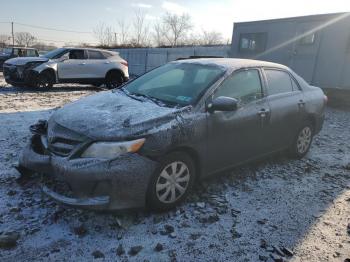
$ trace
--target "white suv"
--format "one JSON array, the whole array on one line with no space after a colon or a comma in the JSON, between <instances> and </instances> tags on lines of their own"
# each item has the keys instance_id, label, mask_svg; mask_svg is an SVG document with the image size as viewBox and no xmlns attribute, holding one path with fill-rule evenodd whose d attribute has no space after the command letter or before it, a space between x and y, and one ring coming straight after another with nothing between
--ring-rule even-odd
<instances>
[{"instance_id":1,"label":"white suv","mask_svg":"<svg viewBox=\"0 0 350 262\"><path fill-rule=\"evenodd\" d=\"M56 83L75 83L92 84L98 86L105 84L107 88L114 88L119 86L129 78L127 61L121 58L117 52L98 49L82 48L60 48L47 53L40 57L23 57L10 59L5 62L3 67L3 71L6 82L12 85L21 86L31 86L48 88L53 86Z\"/></svg>"}]
</instances>

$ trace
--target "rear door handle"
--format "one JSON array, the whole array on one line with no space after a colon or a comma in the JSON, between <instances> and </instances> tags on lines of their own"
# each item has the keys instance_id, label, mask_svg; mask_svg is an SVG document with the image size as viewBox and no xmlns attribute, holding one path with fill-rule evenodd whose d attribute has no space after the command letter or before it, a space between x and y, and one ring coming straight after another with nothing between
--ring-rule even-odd
<instances>
[{"instance_id":1,"label":"rear door handle","mask_svg":"<svg viewBox=\"0 0 350 262\"><path fill-rule=\"evenodd\" d=\"M81 63L78 65L86 65L86 63Z\"/></svg>"},{"instance_id":2,"label":"rear door handle","mask_svg":"<svg viewBox=\"0 0 350 262\"><path fill-rule=\"evenodd\" d=\"M300 99L298 103L299 106L304 106L305 104L304 100Z\"/></svg>"}]
</instances>

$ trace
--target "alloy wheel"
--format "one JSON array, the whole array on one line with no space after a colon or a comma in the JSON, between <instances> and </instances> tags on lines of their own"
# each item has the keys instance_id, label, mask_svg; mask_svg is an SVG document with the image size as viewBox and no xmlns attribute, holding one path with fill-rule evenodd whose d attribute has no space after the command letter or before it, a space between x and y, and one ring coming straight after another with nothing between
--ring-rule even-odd
<instances>
[{"instance_id":1,"label":"alloy wheel","mask_svg":"<svg viewBox=\"0 0 350 262\"><path fill-rule=\"evenodd\" d=\"M297 139L297 149L299 154L303 154L307 151L310 146L312 138L312 131L310 127L304 127L300 132Z\"/></svg>"},{"instance_id":2,"label":"alloy wheel","mask_svg":"<svg viewBox=\"0 0 350 262\"><path fill-rule=\"evenodd\" d=\"M185 163L178 161L169 164L161 171L156 183L156 195L160 202L168 204L173 203L181 197L186 191L189 185L190 179L190 175L189 169Z\"/></svg>"}]
</instances>

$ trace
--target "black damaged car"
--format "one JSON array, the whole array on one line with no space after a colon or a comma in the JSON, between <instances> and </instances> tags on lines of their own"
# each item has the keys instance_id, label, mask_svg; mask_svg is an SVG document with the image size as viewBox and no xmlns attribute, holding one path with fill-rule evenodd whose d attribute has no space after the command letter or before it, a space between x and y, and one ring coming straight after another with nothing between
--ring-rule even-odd
<instances>
[{"instance_id":1,"label":"black damaged car","mask_svg":"<svg viewBox=\"0 0 350 262\"><path fill-rule=\"evenodd\" d=\"M31 141L21 154L19 170L23 172L29 170L38 172L68 186L58 189L43 185L44 192L58 201L73 206L100 209L118 209L147 206L153 209L162 210L172 208L183 200L197 181L224 170L278 151L288 151L292 156L300 158L307 154L314 136L321 130L324 119L324 111L327 99L321 89L309 85L300 77L287 67L277 64L251 60L229 59L192 59L172 62L151 71L118 89L93 95L67 105L55 112L48 121L42 121L31 127L33 135Z\"/></svg>"},{"instance_id":2,"label":"black damaged car","mask_svg":"<svg viewBox=\"0 0 350 262\"><path fill-rule=\"evenodd\" d=\"M39 55L38 50L33 48L17 47L8 47L6 48L0 49L0 71L3 71L3 64L4 64L6 60L17 57L38 57Z\"/></svg>"}]
</instances>

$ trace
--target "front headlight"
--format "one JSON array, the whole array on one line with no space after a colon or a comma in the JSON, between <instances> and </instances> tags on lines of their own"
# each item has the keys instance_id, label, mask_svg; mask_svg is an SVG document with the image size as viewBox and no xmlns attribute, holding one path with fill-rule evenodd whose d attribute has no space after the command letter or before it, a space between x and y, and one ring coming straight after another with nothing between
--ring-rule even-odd
<instances>
[{"instance_id":1,"label":"front headlight","mask_svg":"<svg viewBox=\"0 0 350 262\"><path fill-rule=\"evenodd\" d=\"M143 139L132 140L134 141L120 142L96 142L92 144L85 150L81 156L81 157L86 158L105 158L110 159L115 158L123 154L128 153L135 153L141 148L145 141L145 139L141 138Z\"/></svg>"}]
</instances>

